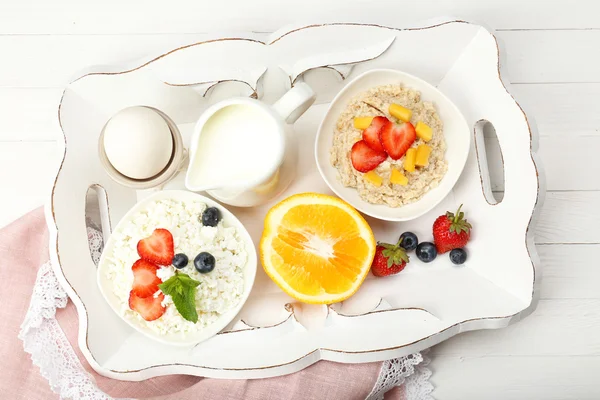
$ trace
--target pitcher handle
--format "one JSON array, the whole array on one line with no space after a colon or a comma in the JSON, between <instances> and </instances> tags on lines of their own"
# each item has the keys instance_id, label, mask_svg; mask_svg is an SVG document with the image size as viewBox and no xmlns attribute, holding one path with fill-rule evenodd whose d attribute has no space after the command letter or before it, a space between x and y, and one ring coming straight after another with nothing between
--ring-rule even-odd
<instances>
[{"instance_id":1,"label":"pitcher handle","mask_svg":"<svg viewBox=\"0 0 600 400\"><path fill-rule=\"evenodd\" d=\"M276 111L288 124L292 124L305 112L310 108L316 99L316 95L310 86L303 82L299 82L281 97L273 106Z\"/></svg>"}]
</instances>

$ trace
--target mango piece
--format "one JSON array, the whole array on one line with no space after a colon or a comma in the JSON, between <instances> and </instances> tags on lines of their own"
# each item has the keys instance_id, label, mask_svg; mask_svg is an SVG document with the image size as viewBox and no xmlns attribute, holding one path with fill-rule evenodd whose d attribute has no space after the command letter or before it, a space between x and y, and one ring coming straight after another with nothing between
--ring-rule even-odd
<instances>
[{"instance_id":1,"label":"mango piece","mask_svg":"<svg viewBox=\"0 0 600 400\"><path fill-rule=\"evenodd\" d=\"M393 184L401 185L404 186L408 184L408 178L398 170L394 168L391 172L390 181Z\"/></svg>"},{"instance_id":2,"label":"mango piece","mask_svg":"<svg viewBox=\"0 0 600 400\"><path fill-rule=\"evenodd\" d=\"M416 154L415 164L418 166L424 167L428 166L429 162L429 157L432 150L431 147L425 144L422 144L418 146Z\"/></svg>"},{"instance_id":3,"label":"mango piece","mask_svg":"<svg viewBox=\"0 0 600 400\"><path fill-rule=\"evenodd\" d=\"M379 187L382 185L383 179L382 177L378 175L375 171L369 171L368 173L364 174L364 178L372 184L377 187Z\"/></svg>"},{"instance_id":4,"label":"mango piece","mask_svg":"<svg viewBox=\"0 0 600 400\"><path fill-rule=\"evenodd\" d=\"M392 103L389 107L388 111L389 111L390 115L404 122L409 122L412 116L412 111L398 104Z\"/></svg>"},{"instance_id":5,"label":"mango piece","mask_svg":"<svg viewBox=\"0 0 600 400\"><path fill-rule=\"evenodd\" d=\"M432 130L429 126L424 123L420 121L418 121L415 127L416 135L420 138L426 142L430 141L432 138Z\"/></svg>"},{"instance_id":6,"label":"mango piece","mask_svg":"<svg viewBox=\"0 0 600 400\"><path fill-rule=\"evenodd\" d=\"M373 117L355 117L353 121L354 122L354 126L356 129L363 130L367 129L370 125L373 119Z\"/></svg>"},{"instance_id":7,"label":"mango piece","mask_svg":"<svg viewBox=\"0 0 600 400\"><path fill-rule=\"evenodd\" d=\"M414 172L415 170L415 163L417 151L417 149L413 148L409 148L406 153L405 155L404 164L404 169L408 172Z\"/></svg>"}]
</instances>

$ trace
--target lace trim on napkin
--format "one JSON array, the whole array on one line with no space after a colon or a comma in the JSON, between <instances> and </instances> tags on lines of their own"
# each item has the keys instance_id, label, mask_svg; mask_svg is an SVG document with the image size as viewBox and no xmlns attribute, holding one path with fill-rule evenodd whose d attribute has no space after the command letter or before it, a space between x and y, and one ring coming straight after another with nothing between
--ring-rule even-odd
<instances>
[{"instance_id":1,"label":"lace trim on napkin","mask_svg":"<svg viewBox=\"0 0 600 400\"><path fill-rule=\"evenodd\" d=\"M41 266L38 272L29 308L21 327L19 338L23 341L25 351L30 354L34 364L40 368L41 375L48 380L51 388L61 399L80 400L114 400L96 386L93 378L83 367L55 317L57 308L66 308L68 297L56 278L49 261ZM426 367L430 360L419 352L405 357L384 361L377 382L366 400L383 400L385 393L394 387L405 384L405 400L434 400L430 395L434 388L429 381L432 372ZM87 231L92 259L97 266L103 247L103 237L99 230L94 228L94 224L89 221Z\"/></svg>"},{"instance_id":2,"label":"lace trim on napkin","mask_svg":"<svg viewBox=\"0 0 600 400\"><path fill-rule=\"evenodd\" d=\"M429 380L432 374L431 370L427 367L431 361L429 357L428 358L429 349L421 352L423 360L422 362L414 367L414 373L405 379L405 398L408 400L435 400L431 395L434 389L434 387Z\"/></svg>"},{"instance_id":3,"label":"lace trim on napkin","mask_svg":"<svg viewBox=\"0 0 600 400\"><path fill-rule=\"evenodd\" d=\"M405 399L410 400L434 400L430 395L434 388L429 381L432 372L426 366L430 360L421 353L415 353L404 357L385 361L382 365L378 379L367 400L383 400L386 392L397 386L405 385Z\"/></svg>"},{"instance_id":4,"label":"lace trim on napkin","mask_svg":"<svg viewBox=\"0 0 600 400\"><path fill-rule=\"evenodd\" d=\"M34 365L39 366L41 375L48 380L52 390L59 395L61 399L86 400L111 400L109 396L97 388L92 377L86 372L61 328L55 318L56 308L64 308L67 303L67 294L60 285L52 270L50 262L43 264L38 272L29 308L19 334L19 338L23 341L25 351L30 354Z\"/></svg>"},{"instance_id":5,"label":"lace trim on napkin","mask_svg":"<svg viewBox=\"0 0 600 400\"><path fill-rule=\"evenodd\" d=\"M103 247L103 237L100 231L96 229L92 228L88 226L87 231L90 252L93 263L97 266L100 260L101 255ZM87 223L91 225L91 222Z\"/></svg>"}]
</instances>

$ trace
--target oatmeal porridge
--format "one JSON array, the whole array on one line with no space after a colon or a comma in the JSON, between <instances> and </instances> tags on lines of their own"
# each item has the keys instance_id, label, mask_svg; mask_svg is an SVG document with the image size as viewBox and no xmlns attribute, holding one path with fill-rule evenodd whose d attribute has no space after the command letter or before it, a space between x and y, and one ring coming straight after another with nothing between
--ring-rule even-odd
<instances>
[{"instance_id":1,"label":"oatmeal porridge","mask_svg":"<svg viewBox=\"0 0 600 400\"><path fill-rule=\"evenodd\" d=\"M331 152L331 164L338 170L339 178L344 186L356 188L361 198L370 203L399 207L417 201L430 190L438 185L446 173L448 166L445 157L446 144L443 133L443 124L432 103L421 101L420 92L399 84L390 84L375 87L354 97L349 103L339 117L336 124ZM374 117L386 117L388 126L380 131L379 138L385 149L370 150L374 147L366 136L367 131L373 133ZM360 154L357 148L359 143L365 150ZM358 161L362 163L366 168L357 168ZM399 152L394 150L389 147L400 147Z\"/></svg>"}]
</instances>

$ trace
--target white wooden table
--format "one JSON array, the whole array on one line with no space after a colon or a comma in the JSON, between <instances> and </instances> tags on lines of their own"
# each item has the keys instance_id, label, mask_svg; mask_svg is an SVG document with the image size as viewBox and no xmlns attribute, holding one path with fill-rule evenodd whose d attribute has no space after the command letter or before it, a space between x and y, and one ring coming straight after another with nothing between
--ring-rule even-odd
<instances>
[{"instance_id":1,"label":"white wooden table","mask_svg":"<svg viewBox=\"0 0 600 400\"><path fill-rule=\"evenodd\" d=\"M507 51L506 63L516 97L535 118L540 132L540 151L546 172L548 193L536 235L544 267L541 297L537 311L522 322L504 330L466 333L433 349L435 395L437 399L600 399L600 296L600 212L596 210L600 200L600 96L600 2L596 0L433 0L405 1L395 0L211 1L107 0L92 3L79 0L3 0L0 4L0 228L46 200L59 156L55 142L58 133L57 108L63 86L77 71L89 65L131 61L166 47L200 40L207 31L270 32L292 22L353 21L399 26L407 22L446 14L481 22L496 30Z\"/></svg>"}]
</instances>

